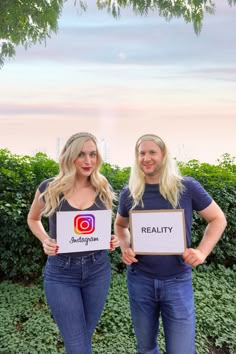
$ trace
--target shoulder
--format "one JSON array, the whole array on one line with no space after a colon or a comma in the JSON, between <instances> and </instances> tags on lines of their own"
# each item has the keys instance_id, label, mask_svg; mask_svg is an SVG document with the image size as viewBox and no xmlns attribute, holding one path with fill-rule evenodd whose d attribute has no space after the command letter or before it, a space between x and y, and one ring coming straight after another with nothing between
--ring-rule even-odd
<instances>
[{"instance_id":1,"label":"shoulder","mask_svg":"<svg viewBox=\"0 0 236 354\"><path fill-rule=\"evenodd\" d=\"M130 196L130 191L128 187L129 186L124 186L121 190L119 194L119 197L122 198L126 198Z\"/></svg>"},{"instance_id":2,"label":"shoulder","mask_svg":"<svg viewBox=\"0 0 236 354\"><path fill-rule=\"evenodd\" d=\"M190 190L193 189L203 188L203 187L199 181L198 181L193 177L188 176L184 176L182 181L185 188L190 189Z\"/></svg>"},{"instance_id":3,"label":"shoulder","mask_svg":"<svg viewBox=\"0 0 236 354\"><path fill-rule=\"evenodd\" d=\"M54 180L54 176L53 178L49 178L41 182L39 186L38 187L38 191L39 189L40 193L43 193L47 188L50 182Z\"/></svg>"},{"instance_id":4,"label":"shoulder","mask_svg":"<svg viewBox=\"0 0 236 354\"><path fill-rule=\"evenodd\" d=\"M205 189L203 185L193 177L184 177L183 180L184 190L184 194L188 195L191 199L192 200L193 208L198 211L204 209L208 206L209 206L213 199Z\"/></svg>"},{"instance_id":5,"label":"shoulder","mask_svg":"<svg viewBox=\"0 0 236 354\"><path fill-rule=\"evenodd\" d=\"M129 217L129 211L132 207L132 198L130 194L130 190L129 190L128 186L124 186L120 192L119 197L118 213L123 217Z\"/></svg>"}]
</instances>

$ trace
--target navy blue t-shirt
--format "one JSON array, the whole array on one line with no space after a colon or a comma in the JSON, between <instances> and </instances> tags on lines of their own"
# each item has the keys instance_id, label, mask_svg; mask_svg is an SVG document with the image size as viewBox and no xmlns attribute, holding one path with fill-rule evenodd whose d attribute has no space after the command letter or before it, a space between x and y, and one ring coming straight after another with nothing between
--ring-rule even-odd
<instances>
[{"instance_id":1,"label":"navy blue t-shirt","mask_svg":"<svg viewBox=\"0 0 236 354\"><path fill-rule=\"evenodd\" d=\"M56 239L57 222L56 217L56 212L59 211L83 211L79 209L75 208L68 203L67 200L63 199L58 207L54 213L48 218L49 220L49 235L52 239ZM106 207L99 198L100 197L97 197L95 203L93 204L88 208L83 210L84 211L91 210L91 211L98 210L103 210L107 209ZM84 252L80 252L66 253L66 255L74 257L79 256L86 256L90 254L94 253L94 251L82 251ZM49 182L53 180L52 178L45 180L40 184L38 188L41 194L42 193L46 190L46 189L49 183Z\"/></svg>"},{"instance_id":2,"label":"navy blue t-shirt","mask_svg":"<svg viewBox=\"0 0 236 354\"><path fill-rule=\"evenodd\" d=\"M185 264L181 255L135 255L139 262L131 264L131 267L134 267L138 270L144 272L154 278L161 279L167 279L175 277L178 274L186 271L191 271L191 266ZM191 239L192 217L193 211L201 211L210 205L212 201L211 196L206 191L200 183L191 177L184 177L183 180L184 190L179 200L178 209L184 209L187 247L191 247ZM143 196L143 201L144 207L140 206L136 206L133 210L152 210L173 209L172 205L159 193L159 184L146 184ZM129 217L129 212L132 207L132 199L128 187L124 187L120 193L119 200L118 213L123 217Z\"/></svg>"}]
</instances>

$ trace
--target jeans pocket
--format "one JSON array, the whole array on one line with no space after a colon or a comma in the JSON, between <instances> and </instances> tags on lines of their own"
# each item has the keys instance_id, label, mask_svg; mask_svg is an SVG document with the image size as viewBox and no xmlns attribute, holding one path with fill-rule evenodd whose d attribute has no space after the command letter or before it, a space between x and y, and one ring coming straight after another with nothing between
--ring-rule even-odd
<instances>
[{"instance_id":1,"label":"jeans pocket","mask_svg":"<svg viewBox=\"0 0 236 354\"><path fill-rule=\"evenodd\" d=\"M185 272L178 274L175 278L175 280L180 282L183 281L191 280L192 278L192 273L190 272Z\"/></svg>"},{"instance_id":2,"label":"jeans pocket","mask_svg":"<svg viewBox=\"0 0 236 354\"><path fill-rule=\"evenodd\" d=\"M51 268L60 269L66 269L68 267L69 263L69 257L67 257L58 255L56 256L48 256L47 262L46 266Z\"/></svg>"},{"instance_id":3,"label":"jeans pocket","mask_svg":"<svg viewBox=\"0 0 236 354\"><path fill-rule=\"evenodd\" d=\"M132 277L132 275L136 276L137 272L136 268L133 266L133 264L129 265L127 267L127 275L131 275Z\"/></svg>"},{"instance_id":4,"label":"jeans pocket","mask_svg":"<svg viewBox=\"0 0 236 354\"><path fill-rule=\"evenodd\" d=\"M109 257L107 251L103 250L105 251L99 251L94 254L94 263L97 264L102 264L108 261L109 259Z\"/></svg>"}]
</instances>

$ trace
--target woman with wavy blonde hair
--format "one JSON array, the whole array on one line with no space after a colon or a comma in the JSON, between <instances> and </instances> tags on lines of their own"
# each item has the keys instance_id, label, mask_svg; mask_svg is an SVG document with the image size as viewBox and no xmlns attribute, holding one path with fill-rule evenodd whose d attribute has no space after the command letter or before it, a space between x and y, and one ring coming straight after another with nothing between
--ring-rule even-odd
<instances>
[{"instance_id":1,"label":"woman with wavy blonde hair","mask_svg":"<svg viewBox=\"0 0 236 354\"><path fill-rule=\"evenodd\" d=\"M82 146L86 141L91 140L96 146L96 161L95 168L91 171L91 175L89 177L89 182L95 188L96 193L104 203L107 208L111 209L113 201L115 197L106 178L99 172L99 168L101 167L102 161L101 155L97 146L96 137L89 133L78 133L73 135L69 138L62 151L59 158L59 174L48 184L48 188L42 193L41 198L45 198L45 206L42 213L46 216L52 215L59 203L61 194L62 198L69 197L73 193L76 181L76 166L74 162L78 157L81 152Z\"/></svg>"},{"instance_id":2,"label":"woman with wavy blonde hair","mask_svg":"<svg viewBox=\"0 0 236 354\"><path fill-rule=\"evenodd\" d=\"M58 212L67 212L88 211L87 217L90 211L112 209L113 201L115 196L107 180L99 171L102 161L95 136L86 132L82 132L73 135L69 138L61 152L59 159L59 172L57 176L43 181L38 187L28 215L28 224L33 234L41 241L44 251L48 256L44 274L44 287L47 301L63 338L67 354L92 354L92 336L103 309L110 285L111 269L107 250L88 251L84 250L68 253L61 253L57 244L57 221ZM42 216L49 217L49 234L45 230L41 221ZM115 249L119 244L118 237L111 235L111 249ZM86 228L88 223L84 222L81 226Z\"/></svg>"},{"instance_id":3,"label":"woman with wavy blonde hair","mask_svg":"<svg viewBox=\"0 0 236 354\"><path fill-rule=\"evenodd\" d=\"M130 174L129 186L124 187L120 194L117 216L115 222L115 233L119 237L123 262L128 266L127 273L127 282L132 319L137 342L137 354L160 354L158 343L160 316L162 320L167 354L195 354L195 318L194 303L191 273L191 268L204 262L206 258L220 238L226 226L225 216L220 208L199 182L190 177L181 177L176 166L169 153L165 143L159 136L152 134L145 134L138 139L135 148L135 162ZM174 224L171 218L174 213L168 213L170 219L161 221L157 218L151 222L147 215L154 211L169 211L175 209L182 209L186 233L186 248L181 255L176 246L176 239L181 231L175 230L172 234L172 228L165 227ZM208 223L199 246L195 249L191 248L191 237L192 215L195 209ZM129 228L130 222L130 213L136 210L145 211L144 215L147 219L142 219L137 230L133 228L133 232L140 232L144 249L139 243L139 252L135 253L131 241ZM161 237L168 246L166 251L161 250L158 241ZM147 253L145 246L152 238L151 251ZM136 213L137 218L141 214Z\"/></svg>"}]
</instances>

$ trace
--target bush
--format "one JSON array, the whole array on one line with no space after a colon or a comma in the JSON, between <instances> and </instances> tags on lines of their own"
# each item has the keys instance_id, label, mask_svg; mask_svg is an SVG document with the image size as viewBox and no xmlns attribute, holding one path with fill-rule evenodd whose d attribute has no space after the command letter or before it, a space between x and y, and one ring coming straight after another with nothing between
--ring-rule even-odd
<instances>
[{"instance_id":1,"label":"bush","mask_svg":"<svg viewBox=\"0 0 236 354\"><path fill-rule=\"evenodd\" d=\"M1 231L0 256L0 277L11 279L28 279L41 275L42 265L45 261L45 257L38 240L32 234L29 229L26 221L28 212L34 196L37 186L42 179L47 178L57 173L58 167L55 161L49 159L46 155L39 153L33 157L13 155L7 150L0 150L0 209Z\"/></svg>"},{"instance_id":2,"label":"bush","mask_svg":"<svg viewBox=\"0 0 236 354\"><path fill-rule=\"evenodd\" d=\"M204 187L224 212L228 222L227 227L219 242L208 257L206 261L207 263L222 264L231 267L236 262L236 240L235 236L236 228L236 220L235 216L236 212L236 166L234 163L234 158L230 158L228 154L224 154L218 165L212 165L205 163L200 163L196 160L192 160L187 163L179 163L180 169L183 175L191 176L197 179ZM198 213L194 213L193 219L192 236L192 243L193 247L197 246L202 238L206 223L204 219L202 219Z\"/></svg>"},{"instance_id":3,"label":"bush","mask_svg":"<svg viewBox=\"0 0 236 354\"><path fill-rule=\"evenodd\" d=\"M0 283L0 353L35 354L54 354L58 353L65 354L61 337L46 304L41 285L25 286L7 281ZM196 354L235 354L236 350L235 315L236 300L235 295L235 269L227 269L222 266L207 266L203 265L193 271L193 282L195 291L196 323ZM93 354L136 354L136 342L130 315L125 274L113 273L111 286L105 307L93 337ZM162 326L158 342L162 353L165 347Z\"/></svg>"},{"instance_id":4,"label":"bush","mask_svg":"<svg viewBox=\"0 0 236 354\"><path fill-rule=\"evenodd\" d=\"M236 317L235 309L236 305L236 300L234 295L236 287L236 280L235 265L232 270L219 265L217 266L213 265L209 266L203 265L194 269L193 276L193 283L195 291L196 323L196 346L198 354L204 354L209 352L209 347L212 351L210 353L218 353L235 354L236 348L236 331L235 329ZM222 348L222 352L218 350Z\"/></svg>"},{"instance_id":5,"label":"bush","mask_svg":"<svg viewBox=\"0 0 236 354\"><path fill-rule=\"evenodd\" d=\"M55 161L48 158L45 154L39 153L33 157L13 155L8 150L2 149L0 153L0 209L1 231L0 256L0 278L5 279L19 279L30 280L40 276L45 260L45 256L39 241L31 234L26 221L28 212L37 187L42 180L54 176L58 173L58 165ZM230 267L235 263L236 245L236 240L234 236L236 232L235 205L236 197L236 166L233 159L226 153L217 165L211 165L193 160L186 163L179 163L180 169L184 175L192 176L199 180L224 211L228 221L228 225L221 240L207 259L207 263L222 264ZM130 168L119 169L121 168L108 164L104 164L100 170L108 179L117 195L128 180ZM203 234L206 223L197 213L194 214L192 238L194 247L198 244ZM114 271L122 272L124 268L120 258L120 250L109 253ZM47 230L47 219L42 220ZM114 207L114 217L117 209L117 201Z\"/></svg>"}]
</instances>

